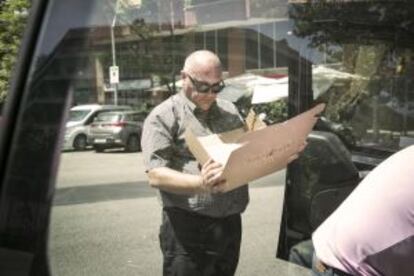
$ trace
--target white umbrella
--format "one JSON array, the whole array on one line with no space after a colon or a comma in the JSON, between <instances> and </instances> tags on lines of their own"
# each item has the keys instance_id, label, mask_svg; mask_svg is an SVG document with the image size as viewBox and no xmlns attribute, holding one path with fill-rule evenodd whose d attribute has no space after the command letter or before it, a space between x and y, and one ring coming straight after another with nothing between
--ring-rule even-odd
<instances>
[{"instance_id":1,"label":"white umbrella","mask_svg":"<svg viewBox=\"0 0 414 276\"><path fill-rule=\"evenodd\" d=\"M226 88L218 96L225 98L234 102L243 97L248 97L252 96L252 104L266 103L278 100L284 98L288 96L288 77L277 79L269 78L249 73L245 74L236 77L230 78L225 80Z\"/></svg>"},{"instance_id":2,"label":"white umbrella","mask_svg":"<svg viewBox=\"0 0 414 276\"><path fill-rule=\"evenodd\" d=\"M358 75L340 71L335 69L322 66L317 66L312 69L312 84L313 94L314 100L329 89L335 81L342 80L363 79L364 77Z\"/></svg>"},{"instance_id":3,"label":"white umbrella","mask_svg":"<svg viewBox=\"0 0 414 276\"><path fill-rule=\"evenodd\" d=\"M252 93L252 90L242 85L236 84L227 84L227 82L225 87L218 95L219 98L225 99L232 102L236 102L240 99L246 97L251 97Z\"/></svg>"},{"instance_id":4,"label":"white umbrella","mask_svg":"<svg viewBox=\"0 0 414 276\"><path fill-rule=\"evenodd\" d=\"M258 83L254 87L252 100L252 104L256 104L267 103L279 100L288 97L288 76L280 79L276 79L274 80L270 78L271 82L267 81L267 83Z\"/></svg>"}]
</instances>

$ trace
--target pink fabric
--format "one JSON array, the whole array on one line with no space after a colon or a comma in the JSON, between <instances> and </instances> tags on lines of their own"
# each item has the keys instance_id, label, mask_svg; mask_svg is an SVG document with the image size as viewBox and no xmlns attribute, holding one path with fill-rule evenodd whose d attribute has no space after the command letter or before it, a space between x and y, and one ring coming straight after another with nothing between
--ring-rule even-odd
<instances>
[{"instance_id":1,"label":"pink fabric","mask_svg":"<svg viewBox=\"0 0 414 276\"><path fill-rule=\"evenodd\" d=\"M414 145L398 152L387 159L371 172L366 177L351 194L340 206L313 234L313 241L317 257L329 265L356 275L381 275L379 268L373 266L367 259L381 252L393 247L405 240L410 241L411 252L414 245L412 237L414 233ZM383 261L386 266L391 266L401 263L401 257L394 254L387 254ZM414 256L411 256L414 264Z\"/></svg>"}]
</instances>

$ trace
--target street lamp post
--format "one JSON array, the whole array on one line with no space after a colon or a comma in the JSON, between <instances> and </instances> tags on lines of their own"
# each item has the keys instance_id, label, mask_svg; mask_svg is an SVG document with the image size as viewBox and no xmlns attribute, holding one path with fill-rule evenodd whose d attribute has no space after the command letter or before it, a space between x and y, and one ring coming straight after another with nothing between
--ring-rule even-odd
<instances>
[{"instance_id":1,"label":"street lamp post","mask_svg":"<svg viewBox=\"0 0 414 276\"><path fill-rule=\"evenodd\" d=\"M114 95L114 104L118 106L118 95L119 73L119 67L117 66L116 59L115 35L115 27L120 6L124 8L139 8L141 4L141 0L116 0L115 7L115 11L114 15L110 29L111 39L112 64L110 67L110 82L113 87Z\"/></svg>"},{"instance_id":2,"label":"street lamp post","mask_svg":"<svg viewBox=\"0 0 414 276\"><path fill-rule=\"evenodd\" d=\"M118 11L118 9L119 1L117 0L115 6L115 13L111 26L111 39L112 59L112 65L109 69L109 78L110 82L113 87L114 95L114 105L118 105L118 93L119 73L119 69L117 65L116 66L116 61L115 40L115 27Z\"/></svg>"},{"instance_id":3,"label":"street lamp post","mask_svg":"<svg viewBox=\"0 0 414 276\"><path fill-rule=\"evenodd\" d=\"M116 60L115 39L114 29L115 27L117 16L117 7L115 9L115 13L111 26L110 31L111 29L111 39L112 59L112 68L110 68L110 81L113 86L114 90L114 105L118 105L118 85L119 79L117 70ZM118 7L118 2L117 0L116 7L117 5ZM116 75L116 77L115 78L112 76Z\"/></svg>"}]
</instances>

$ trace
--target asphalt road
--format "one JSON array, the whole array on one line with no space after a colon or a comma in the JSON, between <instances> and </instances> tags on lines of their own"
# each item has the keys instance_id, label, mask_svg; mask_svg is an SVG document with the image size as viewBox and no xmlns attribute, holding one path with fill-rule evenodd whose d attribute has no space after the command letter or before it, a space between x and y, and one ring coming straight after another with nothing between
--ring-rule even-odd
<instances>
[{"instance_id":1,"label":"asphalt road","mask_svg":"<svg viewBox=\"0 0 414 276\"><path fill-rule=\"evenodd\" d=\"M140 153L126 153L116 151L97 153L91 151L62 153L50 226L49 253L50 265L53 275L65 276L82 275L162 275L161 258L158 241L158 232L161 206L155 190L149 187L142 164L142 157ZM275 258L281 212L284 183L284 172L282 171L256 181L250 184L250 203L243 216L243 237L240 261L236 275L311 275L308 271L304 270L297 266L288 264Z\"/></svg>"}]
</instances>

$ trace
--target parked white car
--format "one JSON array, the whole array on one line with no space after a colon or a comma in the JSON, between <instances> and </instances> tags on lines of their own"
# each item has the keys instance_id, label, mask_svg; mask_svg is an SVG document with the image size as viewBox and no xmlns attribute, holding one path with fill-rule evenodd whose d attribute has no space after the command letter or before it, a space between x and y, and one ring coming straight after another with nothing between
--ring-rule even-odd
<instances>
[{"instance_id":1,"label":"parked white car","mask_svg":"<svg viewBox=\"0 0 414 276\"><path fill-rule=\"evenodd\" d=\"M128 110L132 110L132 108L128 106L102 105L96 104L92 104L88 105L83 105L75 106L70 109L69 116L68 120L66 124L66 129L65 133L64 140L63 150L85 150L89 143L88 134L88 129L89 125L93 122L97 115L103 112L114 111Z\"/></svg>"}]
</instances>

